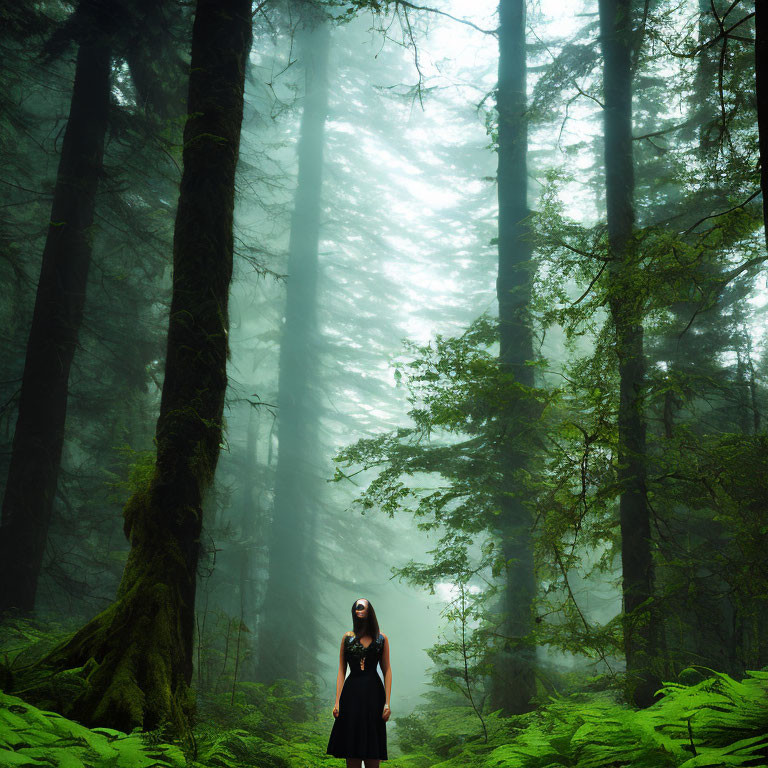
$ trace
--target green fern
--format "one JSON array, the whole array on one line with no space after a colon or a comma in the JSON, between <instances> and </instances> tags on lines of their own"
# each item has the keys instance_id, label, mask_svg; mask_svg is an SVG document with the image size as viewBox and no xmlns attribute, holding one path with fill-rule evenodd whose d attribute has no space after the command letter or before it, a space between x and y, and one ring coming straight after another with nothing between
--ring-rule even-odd
<instances>
[{"instance_id":1,"label":"green fern","mask_svg":"<svg viewBox=\"0 0 768 768\"><path fill-rule=\"evenodd\" d=\"M128 735L111 729L99 728L92 730L52 712L40 710L15 697L0 692L0 766L71 768L181 768L187 763L179 747L167 744L147 745L139 732Z\"/></svg>"},{"instance_id":2,"label":"green fern","mask_svg":"<svg viewBox=\"0 0 768 768\"><path fill-rule=\"evenodd\" d=\"M766 766L768 760L768 672L750 672L745 680L738 682L726 675L712 672L712 676L693 686L670 683L664 686L662 699L647 710L634 711L620 704L604 694L588 697L582 695L553 701L532 717L528 726L507 743L493 749L482 764L487 768L550 768L554 766L574 768L618 768L625 765L634 768L703 768L707 766Z\"/></svg>"},{"instance_id":3,"label":"green fern","mask_svg":"<svg viewBox=\"0 0 768 768\"><path fill-rule=\"evenodd\" d=\"M768 671L752 672L741 682L717 672L695 684L665 683L660 700L649 709L634 711L606 692L558 697L536 711L523 716L506 718L497 713L484 714L490 738L486 744L470 706L441 704L437 698L427 710L397 719L396 727L404 754L395 758L396 744L394 738L388 768L673 768L755 768L768 766ZM313 712L310 693L250 683L235 706L225 706L226 697L205 702L195 734L197 749L194 759L186 758L177 746L149 741L141 732L128 735L106 728L89 729L57 714L36 709L15 697L0 693L0 768L211 768L318 768L335 764L324 754L330 725L325 711L290 720L289 713Z\"/></svg>"}]
</instances>

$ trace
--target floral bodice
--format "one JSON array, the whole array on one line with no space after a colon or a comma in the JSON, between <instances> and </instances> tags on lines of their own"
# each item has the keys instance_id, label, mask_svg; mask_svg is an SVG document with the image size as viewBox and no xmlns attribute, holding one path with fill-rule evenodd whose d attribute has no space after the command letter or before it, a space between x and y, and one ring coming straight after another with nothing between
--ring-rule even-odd
<instances>
[{"instance_id":1,"label":"floral bodice","mask_svg":"<svg viewBox=\"0 0 768 768\"><path fill-rule=\"evenodd\" d=\"M352 635L345 636L344 651L345 659L350 666L351 673L359 672L368 670L375 671L382 654L384 645L384 638L380 633L378 637L367 646L363 646L359 639Z\"/></svg>"}]
</instances>

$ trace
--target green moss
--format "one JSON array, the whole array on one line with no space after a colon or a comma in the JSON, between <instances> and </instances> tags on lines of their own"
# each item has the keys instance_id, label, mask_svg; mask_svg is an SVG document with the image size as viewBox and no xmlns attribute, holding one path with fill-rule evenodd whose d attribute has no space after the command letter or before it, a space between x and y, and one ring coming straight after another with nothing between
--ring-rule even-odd
<instances>
[{"instance_id":1,"label":"green moss","mask_svg":"<svg viewBox=\"0 0 768 768\"><path fill-rule=\"evenodd\" d=\"M187 733L194 705L187 682L183 675L184 665L180 608L183 604L181 587L176 586L183 574L181 559L175 547L168 546L163 554L154 553L151 559L139 548L133 547L123 581L125 589L116 602L36 664L15 672L14 691L39 705L54 709L90 725L98 726L107 725L127 731L137 727L152 729L167 725L178 733Z\"/></svg>"}]
</instances>

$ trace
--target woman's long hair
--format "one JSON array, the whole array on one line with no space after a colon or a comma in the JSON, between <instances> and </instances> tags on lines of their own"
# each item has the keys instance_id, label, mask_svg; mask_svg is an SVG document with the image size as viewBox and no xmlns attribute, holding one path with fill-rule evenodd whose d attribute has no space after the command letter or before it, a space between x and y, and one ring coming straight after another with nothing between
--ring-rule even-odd
<instances>
[{"instance_id":1,"label":"woman's long hair","mask_svg":"<svg viewBox=\"0 0 768 768\"><path fill-rule=\"evenodd\" d=\"M380 633L379 626L375 612L371 603L368 601L368 616L364 619L356 617L355 608L360 599L356 599L351 610L353 622L353 630L356 638L368 635L375 641L378 637ZM361 598L366 600L368 598Z\"/></svg>"}]
</instances>

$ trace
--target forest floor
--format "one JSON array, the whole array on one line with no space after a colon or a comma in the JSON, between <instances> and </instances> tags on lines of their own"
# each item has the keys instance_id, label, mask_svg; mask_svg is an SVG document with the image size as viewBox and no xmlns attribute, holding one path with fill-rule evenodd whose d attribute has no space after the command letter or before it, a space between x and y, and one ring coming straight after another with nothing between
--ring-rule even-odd
<instances>
[{"instance_id":1,"label":"forest floor","mask_svg":"<svg viewBox=\"0 0 768 768\"><path fill-rule=\"evenodd\" d=\"M434 707L396 720L402 754L386 763L391 768L454 768L474 766L485 768L621 768L719 768L723 766L768 766L768 671L750 673L742 682L714 672L696 682L666 684L663 698L649 709L638 711L619 703L611 692L575 694L553 699L532 713L507 719L492 713L485 718L486 741L478 719L464 706ZM56 713L40 710L19 698L0 692L0 767L25 768L302 768L339 765L341 761L325 756L329 713L309 712L301 698L282 690L244 683L246 687L232 704L228 695L201 700L200 717L191 744L168 743L159 732L126 734L107 728L87 728Z\"/></svg>"}]
</instances>

